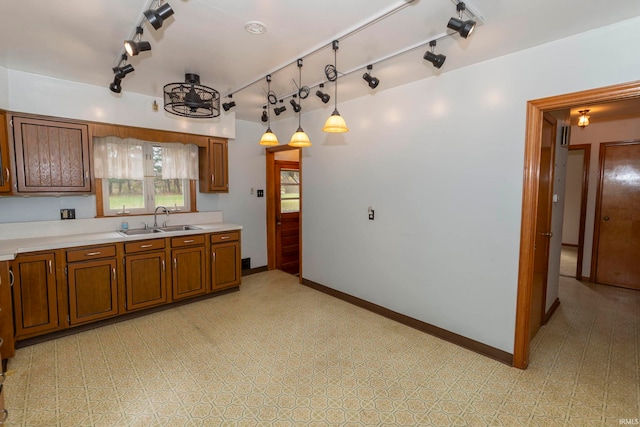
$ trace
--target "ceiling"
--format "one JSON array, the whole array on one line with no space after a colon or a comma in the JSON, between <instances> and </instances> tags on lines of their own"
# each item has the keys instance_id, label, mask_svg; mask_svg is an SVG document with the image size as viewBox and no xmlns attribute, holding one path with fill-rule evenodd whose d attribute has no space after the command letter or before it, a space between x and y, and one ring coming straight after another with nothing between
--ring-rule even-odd
<instances>
[{"instance_id":1,"label":"ceiling","mask_svg":"<svg viewBox=\"0 0 640 427\"><path fill-rule=\"evenodd\" d=\"M238 118L259 122L266 95L266 74L272 74L272 89L278 97L287 97L297 91L294 81L298 81L297 58L303 58L302 84L312 88L311 95L302 103L304 112L324 106L314 94L316 85L325 81L324 66L335 61L330 42L338 40L339 100L343 101L374 92L362 78L368 64L374 64L373 74L382 81L376 91L418 80L640 15L640 2L636 0L618 0L614 3L595 0L467 0L467 19L474 16L479 23L472 37L464 39L446 28L449 18L456 15L456 0L325 0L321 2L293 0L167 0L175 12L158 31L142 19L144 10L157 6L157 0L0 0L2 19L0 26L0 65L6 68L104 87L106 91L113 78L112 67L116 66L123 51L123 40L131 38L137 25L143 22L143 39L151 42L152 50L129 59L135 70L123 80L121 97L132 92L161 98L164 84L184 81L184 73L199 73L203 85L213 87L224 97L231 93L237 105L233 110ZM446 63L438 70L422 58L428 41L439 39L435 52L447 55ZM268 30L262 35L249 34L243 27L249 21L261 21ZM280 118L295 114L286 99L288 109ZM333 96L333 82L324 89ZM418 47L402 54L394 55L412 46Z\"/></svg>"}]
</instances>

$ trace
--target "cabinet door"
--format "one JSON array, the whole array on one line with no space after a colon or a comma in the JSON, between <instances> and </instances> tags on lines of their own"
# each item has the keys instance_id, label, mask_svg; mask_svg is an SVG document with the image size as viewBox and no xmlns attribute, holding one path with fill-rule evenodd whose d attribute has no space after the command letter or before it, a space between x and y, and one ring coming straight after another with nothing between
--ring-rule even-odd
<instances>
[{"instance_id":1,"label":"cabinet door","mask_svg":"<svg viewBox=\"0 0 640 427\"><path fill-rule=\"evenodd\" d=\"M113 316L118 314L117 299L117 278L116 269L117 263L115 258L96 261L70 264L67 266L69 301L69 320L71 325L76 325Z\"/></svg>"},{"instance_id":2,"label":"cabinet door","mask_svg":"<svg viewBox=\"0 0 640 427\"><path fill-rule=\"evenodd\" d=\"M88 126L83 124L61 122L19 117L13 117L13 126L15 149L18 192L90 192Z\"/></svg>"},{"instance_id":3,"label":"cabinet door","mask_svg":"<svg viewBox=\"0 0 640 427\"><path fill-rule=\"evenodd\" d=\"M167 302L167 298L165 252L151 252L134 255L129 255L125 257L126 279L126 306L128 311L131 311L143 308L165 303Z\"/></svg>"},{"instance_id":4,"label":"cabinet door","mask_svg":"<svg viewBox=\"0 0 640 427\"><path fill-rule=\"evenodd\" d=\"M192 247L172 250L172 279L173 299L178 299L195 296L206 292L206 276L205 253L204 245Z\"/></svg>"},{"instance_id":5,"label":"cabinet door","mask_svg":"<svg viewBox=\"0 0 640 427\"><path fill-rule=\"evenodd\" d=\"M16 338L53 331L59 326L56 290L55 257L53 253L40 254L19 256L15 259L13 271L15 276L13 290Z\"/></svg>"},{"instance_id":6,"label":"cabinet door","mask_svg":"<svg viewBox=\"0 0 640 427\"><path fill-rule=\"evenodd\" d=\"M13 357L15 353L13 315L11 293L11 279L9 271L9 266L7 261L0 261L0 340L4 341L1 349L2 353L2 359L5 359Z\"/></svg>"},{"instance_id":7,"label":"cabinet door","mask_svg":"<svg viewBox=\"0 0 640 427\"><path fill-rule=\"evenodd\" d=\"M211 246L212 258L211 278L212 284L212 289L216 290L239 285L241 282L241 270L240 247L240 243L236 241L222 244L216 244Z\"/></svg>"},{"instance_id":8,"label":"cabinet door","mask_svg":"<svg viewBox=\"0 0 640 427\"><path fill-rule=\"evenodd\" d=\"M4 112L0 112L0 193L7 193L11 192L11 180L10 161L8 139L6 124L6 115Z\"/></svg>"},{"instance_id":9,"label":"cabinet door","mask_svg":"<svg viewBox=\"0 0 640 427\"><path fill-rule=\"evenodd\" d=\"M207 149L200 149L199 158L200 184L199 182L200 192L211 193L229 192L228 177L228 140L223 138L210 138Z\"/></svg>"}]
</instances>

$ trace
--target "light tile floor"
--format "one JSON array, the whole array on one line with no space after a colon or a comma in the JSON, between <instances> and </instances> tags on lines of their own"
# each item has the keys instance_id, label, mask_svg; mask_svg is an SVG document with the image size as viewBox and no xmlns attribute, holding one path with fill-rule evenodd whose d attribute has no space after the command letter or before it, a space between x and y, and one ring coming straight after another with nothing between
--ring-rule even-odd
<instances>
[{"instance_id":1,"label":"light tile floor","mask_svg":"<svg viewBox=\"0 0 640 427\"><path fill-rule=\"evenodd\" d=\"M533 341L530 369L520 371L297 284L297 278L275 271L245 277L241 291L18 350L9 365L5 399L10 412L9 425L50 426L137 426L296 425L519 426L557 426L620 425L622 419L640 419L640 326L640 292L581 283L561 277L560 308Z\"/></svg>"},{"instance_id":2,"label":"light tile floor","mask_svg":"<svg viewBox=\"0 0 640 427\"><path fill-rule=\"evenodd\" d=\"M578 248L573 246L569 246L563 245L561 250L560 271L560 276L576 277L577 263Z\"/></svg>"}]
</instances>

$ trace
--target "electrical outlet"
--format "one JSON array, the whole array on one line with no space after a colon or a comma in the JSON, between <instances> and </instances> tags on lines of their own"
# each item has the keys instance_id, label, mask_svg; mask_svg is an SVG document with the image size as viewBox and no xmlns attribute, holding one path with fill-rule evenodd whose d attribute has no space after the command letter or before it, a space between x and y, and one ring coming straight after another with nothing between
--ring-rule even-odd
<instances>
[{"instance_id":1,"label":"electrical outlet","mask_svg":"<svg viewBox=\"0 0 640 427\"><path fill-rule=\"evenodd\" d=\"M60 209L60 216L61 220L74 219L75 219L75 209L71 209L68 208L64 209Z\"/></svg>"},{"instance_id":2,"label":"electrical outlet","mask_svg":"<svg viewBox=\"0 0 640 427\"><path fill-rule=\"evenodd\" d=\"M368 219L370 220L374 220L374 212L375 212L373 208L371 207L369 207L368 210Z\"/></svg>"}]
</instances>

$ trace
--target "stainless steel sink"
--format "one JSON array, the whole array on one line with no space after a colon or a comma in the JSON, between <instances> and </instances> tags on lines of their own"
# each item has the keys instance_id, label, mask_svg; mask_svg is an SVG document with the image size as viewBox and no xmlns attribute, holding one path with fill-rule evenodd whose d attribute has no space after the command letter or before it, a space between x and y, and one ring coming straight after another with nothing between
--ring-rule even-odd
<instances>
[{"instance_id":1,"label":"stainless steel sink","mask_svg":"<svg viewBox=\"0 0 640 427\"><path fill-rule=\"evenodd\" d=\"M195 230L199 230L202 228L190 225L176 225L174 226L168 226L159 228L159 230L166 232L179 231Z\"/></svg>"},{"instance_id":2,"label":"stainless steel sink","mask_svg":"<svg viewBox=\"0 0 640 427\"><path fill-rule=\"evenodd\" d=\"M118 230L118 233L125 236L142 235L157 233L161 233L162 231L158 229L130 229L128 230Z\"/></svg>"}]
</instances>

